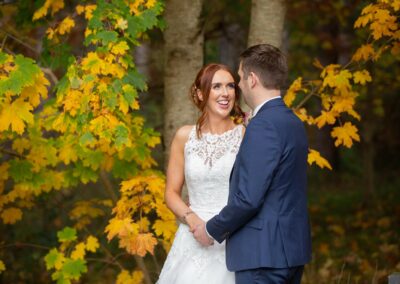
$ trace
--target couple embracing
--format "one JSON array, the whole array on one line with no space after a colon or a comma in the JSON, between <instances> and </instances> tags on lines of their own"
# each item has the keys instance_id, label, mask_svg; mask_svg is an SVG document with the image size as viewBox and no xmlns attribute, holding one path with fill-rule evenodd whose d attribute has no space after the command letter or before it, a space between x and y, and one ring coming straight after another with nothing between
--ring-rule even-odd
<instances>
[{"instance_id":1,"label":"couple embracing","mask_svg":"<svg viewBox=\"0 0 400 284\"><path fill-rule=\"evenodd\" d=\"M306 177L308 147L305 129L302 123L292 111L285 106L280 94L288 74L286 58L280 50L268 44L261 44L249 48L241 54L238 74L241 81L236 85L232 72L226 66L219 64L208 64L200 70L191 88L191 98L200 111L200 116L195 126L184 126L178 130L172 142L167 174L165 198L167 205L182 222L178 229L172 246L158 280L158 284L189 284L300 283L304 266L311 259L311 236L307 210ZM240 90L246 103L252 110L252 117L246 128L241 124L236 124L232 116L244 117L239 105ZM190 207L181 198L182 187L185 181L188 189Z\"/></svg>"}]
</instances>

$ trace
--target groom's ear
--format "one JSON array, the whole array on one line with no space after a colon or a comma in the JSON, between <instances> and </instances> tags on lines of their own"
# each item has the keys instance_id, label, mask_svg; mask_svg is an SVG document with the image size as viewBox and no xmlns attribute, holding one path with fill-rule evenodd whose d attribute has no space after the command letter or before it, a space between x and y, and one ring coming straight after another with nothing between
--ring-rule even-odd
<instances>
[{"instance_id":1,"label":"groom's ear","mask_svg":"<svg viewBox=\"0 0 400 284\"><path fill-rule=\"evenodd\" d=\"M255 86L258 81L258 77L254 72L250 72L248 77L248 81L250 86L248 87L252 88L255 87Z\"/></svg>"}]
</instances>

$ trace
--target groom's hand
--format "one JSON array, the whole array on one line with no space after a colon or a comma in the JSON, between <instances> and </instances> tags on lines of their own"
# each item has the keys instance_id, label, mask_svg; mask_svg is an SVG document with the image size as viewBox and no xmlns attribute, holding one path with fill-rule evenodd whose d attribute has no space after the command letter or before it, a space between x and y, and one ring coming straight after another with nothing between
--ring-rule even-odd
<instances>
[{"instance_id":1,"label":"groom's hand","mask_svg":"<svg viewBox=\"0 0 400 284\"><path fill-rule=\"evenodd\" d=\"M193 233L194 237L201 245L206 247L210 246L214 244L214 240L208 236L208 235L205 228L205 222L201 222L203 223L197 225L195 229L194 227Z\"/></svg>"}]
</instances>

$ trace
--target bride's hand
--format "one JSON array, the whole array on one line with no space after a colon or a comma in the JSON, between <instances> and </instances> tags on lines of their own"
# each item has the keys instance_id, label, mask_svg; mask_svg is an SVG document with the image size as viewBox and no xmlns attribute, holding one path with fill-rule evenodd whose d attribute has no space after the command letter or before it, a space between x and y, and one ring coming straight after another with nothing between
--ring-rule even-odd
<instances>
[{"instance_id":1,"label":"bride's hand","mask_svg":"<svg viewBox=\"0 0 400 284\"><path fill-rule=\"evenodd\" d=\"M190 228L190 232L193 232L196 227L204 222L198 215L194 213L187 216L186 219L187 224Z\"/></svg>"}]
</instances>

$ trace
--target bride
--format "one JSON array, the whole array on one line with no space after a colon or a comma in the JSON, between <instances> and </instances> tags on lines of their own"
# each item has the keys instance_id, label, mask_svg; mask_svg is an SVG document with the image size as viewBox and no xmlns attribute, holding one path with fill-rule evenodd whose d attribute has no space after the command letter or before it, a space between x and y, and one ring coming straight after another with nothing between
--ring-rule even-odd
<instances>
[{"instance_id":1,"label":"bride","mask_svg":"<svg viewBox=\"0 0 400 284\"><path fill-rule=\"evenodd\" d=\"M225 262L225 243L216 243L208 247L202 247L194 238L191 231L203 221L207 221L221 210L227 204L229 185L229 176L244 133L244 126L235 123L230 116L243 117L243 113L239 106L239 90L234 80L232 73L227 66L219 64L210 64L203 67L199 72L191 88L191 98L200 111L200 116L196 124L184 126L179 129L173 138L168 166L165 199L167 205L174 214L182 221L176 233L174 241L159 277L158 284L187 284L235 283L235 274L227 270ZM190 207L181 199L181 192L185 181L188 188Z\"/></svg>"}]
</instances>

